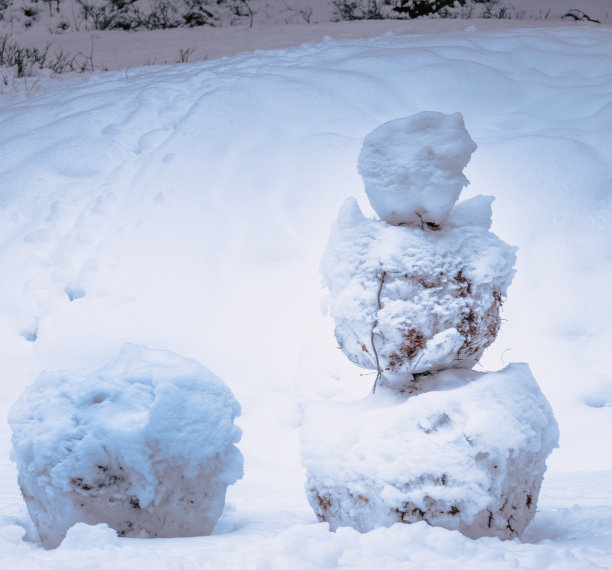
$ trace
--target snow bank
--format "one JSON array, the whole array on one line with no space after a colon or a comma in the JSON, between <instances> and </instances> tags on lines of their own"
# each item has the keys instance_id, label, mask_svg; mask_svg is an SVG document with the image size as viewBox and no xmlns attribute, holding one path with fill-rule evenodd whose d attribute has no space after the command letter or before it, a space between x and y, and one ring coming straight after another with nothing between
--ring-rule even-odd
<instances>
[{"instance_id":1,"label":"snow bank","mask_svg":"<svg viewBox=\"0 0 612 570\"><path fill-rule=\"evenodd\" d=\"M366 193L373 208L382 220L394 225L405 224L420 225L427 224L435 226L444 223L451 209L457 200L462 189L469 182L462 173L476 147L465 127L462 115L458 112L451 115L437 112L422 112L411 116L386 122L369 134L364 140L358 163L360 173L364 180Z\"/></svg>"},{"instance_id":2,"label":"snow bank","mask_svg":"<svg viewBox=\"0 0 612 570\"><path fill-rule=\"evenodd\" d=\"M394 226L382 221L365 217L354 199L346 200L333 227L321 264L324 281L330 292L326 304L335 322L335 334L341 348L350 360L362 367L376 370L378 359L382 373L381 381L412 391L422 388L426 377L412 378L415 374L454 367L471 368L496 337L500 324L500 307L514 274L515 250L488 231L491 221L490 197L479 196L458 204L451 212L447 223L436 232L408 226Z\"/></svg>"},{"instance_id":3,"label":"snow bank","mask_svg":"<svg viewBox=\"0 0 612 570\"><path fill-rule=\"evenodd\" d=\"M519 536L533 518L548 455L558 443L558 428L551 409L526 364L512 364L500 372L485 373L463 370L444 371L432 377L429 392L403 397L386 390L357 403L322 403L314 405L307 411L301 438L309 502L320 520L328 521L332 529L347 525L364 532L399 522L412 523L424 520L433 525L460 531L470 537L493 536L509 539Z\"/></svg>"},{"instance_id":4,"label":"snow bank","mask_svg":"<svg viewBox=\"0 0 612 570\"><path fill-rule=\"evenodd\" d=\"M242 431L232 422L241 410L229 389L220 379L198 363L165 351L156 351L127 344L114 362L84 378L66 372L42 373L15 403L9 414L9 422L13 430L13 457L19 470L19 482L30 514L46 547L51 548L59 544L69 528L77 522L106 523L121 536L136 537L196 536L210 533L223 509L226 487L242 477L242 455L233 444L239 441Z\"/></svg>"}]
</instances>

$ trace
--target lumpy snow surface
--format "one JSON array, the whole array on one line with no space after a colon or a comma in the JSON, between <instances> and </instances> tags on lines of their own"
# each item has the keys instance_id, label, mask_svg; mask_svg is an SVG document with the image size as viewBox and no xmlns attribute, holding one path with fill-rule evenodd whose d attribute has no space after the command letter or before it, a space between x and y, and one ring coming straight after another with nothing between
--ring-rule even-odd
<instances>
[{"instance_id":1,"label":"lumpy snow surface","mask_svg":"<svg viewBox=\"0 0 612 570\"><path fill-rule=\"evenodd\" d=\"M405 390L424 389L428 379L416 380L418 374L450 368L472 368L496 336L500 327L500 309L514 274L515 253L513 248L488 231L491 222L490 197L477 196L460 204L456 217L451 210L449 220L433 231L425 226L398 226L364 216L353 198L345 202L333 227L321 264L324 281L330 292L325 302L335 323L335 333L339 346L349 359L362 367L382 371L381 380Z\"/></svg>"},{"instance_id":2,"label":"lumpy snow surface","mask_svg":"<svg viewBox=\"0 0 612 570\"><path fill-rule=\"evenodd\" d=\"M302 435L302 461L307 471L306 492L317 518L334 530L345 525L366 532L398 522L412 524L421 520L476 538L487 536L509 539L520 537L534 516L548 456L558 443L558 428L550 407L526 365L510 365L500 372L456 372L473 368L498 335L502 302L514 274L515 250L488 231L491 224L491 197L477 196L462 203L456 216L451 211L465 181L462 170L475 146L464 127L461 115L424 112L384 123L365 138L359 162L369 201L382 219L365 219L354 199L346 201L333 228L321 265L339 347L352 362L377 371L369 406L354 414L343 414L344 404L308 408ZM375 396L377 385L407 401L398 407L383 406Z\"/></svg>"},{"instance_id":3,"label":"lumpy snow surface","mask_svg":"<svg viewBox=\"0 0 612 570\"><path fill-rule=\"evenodd\" d=\"M242 456L234 445L240 439L241 431L232 421L241 411L231 392L221 380L198 363L165 351L155 351L136 346L126 346L114 362L82 379L68 372L44 373L22 395L10 411L9 419L13 432L14 459L19 471L19 482L31 516L46 547L57 547L69 528L77 522L108 523L121 536L149 537L196 536L210 533L223 510L226 487L242 477Z\"/></svg>"},{"instance_id":4,"label":"lumpy snow surface","mask_svg":"<svg viewBox=\"0 0 612 570\"><path fill-rule=\"evenodd\" d=\"M403 224L439 226L445 222L462 189L469 182L462 172L476 146L466 130L461 113L449 115L437 112L422 112L412 116L389 121L378 127L365 138L359 158L359 171L364 180L366 194L373 208L382 220L395 225Z\"/></svg>"},{"instance_id":5,"label":"lumpy snow surface","mask_svg":"<svg viewBox=\"0 0 612 570\"><path fill-rule=\"evenodd\" d=\"M113 358L125 342L165 348L204 363L227 383L242 406L244 478L228 489L226 507L211 536L157 540L118 539L104 526L72 528L66 544L51 552L20 538L34 535L10 457L10 428L5 424L0 433L0 566L13 569L52 568L155 568L389 568L465 567L474 568L609 568L612 557L612 455L606 452L612 430L612 398L609 356L612 334L610 200L612 97L612 33L606 26L571 26L482 31L475 21L465 21L465 30L447 34L387 36L366 40L340 40L177 67L156 67L27 83L31 96L0 99L0 317L1 405L4 414L41 370L70 370L81 378ZM363 138L381 123L424 111L461 112L478 149L464 172L471 183L460 197L495 195L492 231L517 248L517 273L503 308L501 334L481 359L486 370L497 371L511 361L528 361L560 424L560 447L550 457L535 517L520 541L474 540L421 522L363 533L318 524L305 495L297 435L305 405L317 399L357 400L372 390L373 374L354 379L355 368L333 344L333 320L320 314L321 283L317 266L344 197L355 196L367 217L371 215L356 164ZM464 219L481 218L468 208L461 213Z\"/></svg>"},{"instance_id":6,"label":"lumpy snow surface","mask_svg":"<svg viewBox=\"0 0 612 570\"><path fill-rule=\"evenodd\" d=\"M339 526L351 526L362 532L399 522L412 523L425 520L433 525L458 530L470 537L494 536L510 539L520 535L534 516L546 460L558 441L558 429L549 405L539 389L526 364L513 364L496 373L448 370L432 376L428 392L405 397L376 394L360 402L313 405L308 411L302 434L303 463L307 472L306 488L310 503L320 520L326 520L334 530Z\"/></svg>"}]
</instances>

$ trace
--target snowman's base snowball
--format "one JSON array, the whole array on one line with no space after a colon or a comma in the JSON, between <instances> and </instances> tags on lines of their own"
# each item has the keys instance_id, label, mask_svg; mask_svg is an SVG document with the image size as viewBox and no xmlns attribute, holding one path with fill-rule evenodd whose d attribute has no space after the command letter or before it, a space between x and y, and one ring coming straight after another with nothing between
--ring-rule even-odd
<instances>
[{"instance_id":1,"label":"snowman's base snowball","mask_svg":"<svg viewBox=\"0 0 612 570\"><path fill-rule=\"evenodd\" d=\"M362 532L399 522L410 523L424 520L433 525L458 530L470 537L494 536L509 539L519 536L534 516L547 456L557 444L558 428L550 407L525 364L514 364L497 373L479 373L468 370L450 370L437 374L431 391L404 398L383 389L358 404L328 403L315 405L308 411L302 434L303 463L307 471L306 489L310 503L320 521L328 521L333 531L340 526L350 526Z\"/></svg>"},{"instance_id":2,"label":"snowman's base snowball","mask_svg":"<svg viewBox=\"0 0 612 570\"><path fill-rule=\"evenodd\" d=\"M45 547L56 547L75 523L82 522L92 525L105 522L123 537L172 537L210 534L224 507L226 488L242 476L242 456L233 444L239 440L242 431L232 422L241 409L229 390L221 380L198 363L164 351L154 351L127 345L114 363L82 379L69 373L44 373L17 401L9 415L13 433L13 455L19 471L19 482L30 514Z\"/></svg>"}]
</instances>

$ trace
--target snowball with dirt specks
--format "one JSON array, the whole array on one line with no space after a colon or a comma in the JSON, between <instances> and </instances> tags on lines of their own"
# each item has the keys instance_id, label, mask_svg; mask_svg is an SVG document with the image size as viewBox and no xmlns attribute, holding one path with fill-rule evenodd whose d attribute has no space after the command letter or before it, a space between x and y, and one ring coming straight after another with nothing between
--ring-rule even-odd
<instances>
[{"instance_id":1,"label":"snowball with dirt specks","mask_svg":"<svg viewBox=\"0 0 612 570\"><path fill-rule=\"evenodd\" d=\"M13 456L19 472L19 483L29 511L45 548L56 547L75 523L106 523L122 537L163 537L209 535L224 508L226 487L242 477L242 455L234 444L240 440L241 430L233 423L240 410L239 404L223 381L197 362L166 351L150 350L140 346L125 345L117 359L107 366L83 378L69 372L43 373L20 397L10 411L9 419L13 432Z\"/></svg>"},{"instance_id":2,"label":"snowball with dirt specks","mask_svg":"<svg viewBox=\"0 0 612 570\"><path fill-rule=\"evenodd\" d=\"M392 385L399 391L417 391L426 388L430 378L421 373L452 368L471 368L496 337L500 324L500 308L514 274L515 250L488 230L491 220L491 197L479 196L455 205L446 223L438 232L407 226L394 226L380 220L365 217L354 199L345 202L333 227L321 264L324 283L330 291L325 303L335 322L335 334L340 347L350 360L364 368L382 371L380 382Z\"/></svg>"},{"instance_id":3,"label":"snowball with dirt specks","mask_svg":"<svg viewBox=\"0 0 612 570\"><path fill-rule=\"evenodd\" d=\"M465 128L462 115L458 113L448 115L437 112L422 112L412 116L388 121L371 132L364 140L358 163L359 172L364 180L366 193L373 208L382 220L394 225L405 224L436 227L445 222L462 189L469 182L462 172L476 146Z\"/></svg>"},{"instance_id":4,"label":"snowball with dirt specks","mask_svg":"<svg viewBox=\"0 0 612 570\"><path fill-rule=\"evenodd\" d=\"M558 441L558 428L551 409L526 364L512 364L498 372L486 373L464 370L447 370L432 377L431 391L404 398L384 389L362 401L351 403L326 402L312 405L307 411L301 437L302 461L307 473L306 489L309 501L319 519L328 522L333 531L340 526L349 526L363 532L400 522L411 523L423 520L432 525L460 531L469 537L496 536L502 539L511 539L520 535L533 518L547 458Z\"/></svg>"}]
</instances>

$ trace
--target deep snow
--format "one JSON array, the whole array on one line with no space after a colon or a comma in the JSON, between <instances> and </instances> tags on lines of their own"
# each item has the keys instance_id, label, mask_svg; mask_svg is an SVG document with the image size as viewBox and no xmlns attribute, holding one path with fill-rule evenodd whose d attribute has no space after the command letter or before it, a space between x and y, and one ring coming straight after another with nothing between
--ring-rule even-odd
<instances>
[{"instance_id":1,"label":"deep snow","mask_svg":"<svg viewBox=\"0 0 612 570\"><path fill-rule=\"evenodd\" d=\"M243 405L241 450L245 457L245 477L229 490L226 510L211 537L158 540L116 539L104 528L74 528L66 544L52 553L20 539L29 522L9 458L9 428L1 430L0 555L3 567L126 568L134 564L163 568L269 568L442 567L462 563L471 567L612 568L612 455L607 452L612 425L612 391L607 352L612 339L610 197L612 105L612 31L608 28L590 26L479 31L477 23L466 22L463 30L431 36L410 35L334 41L177 67L157 67L41 82L42 92L13 100L3 97L0 115L0 261L4 277L0 283L0 405L3 414L41 370L69 369L82 374L103 364L127 341L170 350L199 360L222 377ZM330 321L319 313L321 286L317 268L331 224L344 197L353 194L368 209L356 164L362 138L381 122L425 110L460 113L479 148L465 172L472 183L462 195L495 194L493 231L519 247L516 279L510 289L500 337L484 356L483 366L494 371L509 361L527 361L552 406L561 428L561 447L550 457L537 515L521 542L473 541L456 533L419 524L378 530L362 536L350 529L333 534L316 522L305 496L297 442L303 407L321 398L356 399L371 390L372 375L354 382L355 368L336 350Z\"/></svg>"}]
</instances>

